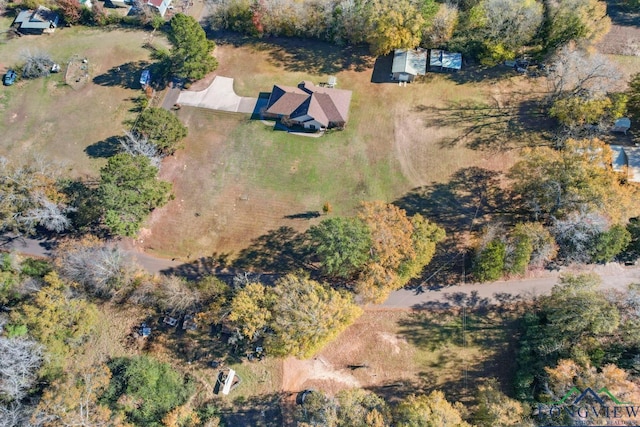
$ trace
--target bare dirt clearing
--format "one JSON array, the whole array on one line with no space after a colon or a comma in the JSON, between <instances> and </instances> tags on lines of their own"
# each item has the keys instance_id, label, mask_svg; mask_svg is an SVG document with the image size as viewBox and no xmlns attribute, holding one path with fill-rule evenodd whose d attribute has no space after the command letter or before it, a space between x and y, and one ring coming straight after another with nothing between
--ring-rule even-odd
<instances>
[{"instance_id":1,"label":"bare dirt clearing","mask_svg":"<svg viewBox=\"0 0 640 427\"><path fill-rule=\"evenodd\" d=\"M511 342L513 329L509 315L493 313L466 311L466 332L463 332L462 312L458 310L436 312L393 310L366 311L364 315L314 357L308 360L285 359L283 363L283 392L296 392L311 388L334 394L341 390L356 387L363 387L395 399L402 398L405 394L427 392L436 388L446 390L448 395L456 399L471 400L477 384L490 377L507 378L513 367L513 362Z\"/></svg>"}]
</instances>

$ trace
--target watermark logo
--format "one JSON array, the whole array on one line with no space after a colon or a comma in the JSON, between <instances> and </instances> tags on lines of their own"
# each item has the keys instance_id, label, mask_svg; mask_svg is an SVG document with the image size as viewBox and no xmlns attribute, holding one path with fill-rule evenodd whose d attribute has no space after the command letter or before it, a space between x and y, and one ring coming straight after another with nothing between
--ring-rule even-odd
<instances>
[{"instance_id":1,"label":"watermark logo","mask_svg":"<svg viewBox=\"0 0 640 427\"><path fill-rule=\"evenodd\" d=\"M596 402L603 406L606 405L605 401L599 395L604 395L607 397L617 405L631 405L631 402L622 402L615 396L605 387L603 387L596 392L589 387L582 392L575 386L567 392L561 399L551 404L556 406L564 404L570 397L576 394L579 394L572 403L574 405L578 405L586 397L590 397Z\"/></svg>"},{"instance_id":2,"label":"watermark logo","mask_svg":"<svg viewBox=\"0 0 640 427\"><path fill-rule=\"evenodd\" d=\"M589 387L581 391L578 387L573 387L562 396L559 400L546 404L539 404L537 412L539 418L548 420L556 420L561 421L569 418L582 424L588 422L606 422L607 424L620 422L624 420L635 419L640 416L640 406L631 402L627 402L619 398L611 392L605 387L595 390Z\"/></svg>"}]
</instances>

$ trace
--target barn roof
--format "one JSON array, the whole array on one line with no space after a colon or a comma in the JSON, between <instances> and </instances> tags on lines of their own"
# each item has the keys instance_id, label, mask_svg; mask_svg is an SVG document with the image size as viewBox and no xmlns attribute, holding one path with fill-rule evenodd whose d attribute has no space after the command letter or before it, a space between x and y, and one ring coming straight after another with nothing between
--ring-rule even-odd
<instances>
[{"instance_id":1,"label":"barn roof","mask_svg":"<svg viewBox=\"0 0 640 427\"><path fill-rule=\"evenodd\" d=\"M453 69L460 70L462 65L462 57L461 53L445 52L447 51L436 49L432 49L430 53L430 61L429 63L430 67L437 67L449 69Z\"/></svg>"}]
</instances>

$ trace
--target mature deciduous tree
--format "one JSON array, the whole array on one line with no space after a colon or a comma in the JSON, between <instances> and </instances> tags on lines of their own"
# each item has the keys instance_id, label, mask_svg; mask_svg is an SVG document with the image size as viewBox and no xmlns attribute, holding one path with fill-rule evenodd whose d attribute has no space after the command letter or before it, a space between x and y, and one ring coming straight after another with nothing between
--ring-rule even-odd
<instances>
[{"instance_id":1,"label":"mature deciduous tree","mask_svg":"<svg viewBox=\"0 0 640 427\"><path fill-rule=\"evenodd\" d=\"M133 156L143 156L149 158L151 164L159 169L164 154L160 152L159 148L156 144L149 141L149 138L143 135L139 135L132 132L126 132L124 137L120 138L119 140L122 151Z\"/></svg>"},{"instance_id":2,"label":"mature deciduous tree","mask_svg":"<svg viewBox=\"0 0 640 427\"><path fill-rule=\"evenodd\" d=\"M112 374L111 382L101 398L101 402L109 405L112 409L125 412L128 421L136 425L142 425L152 427L160 427L162 419L173 409L185 403L194 390L194 384L187 378L167 364L146 356L140 356L132 358L123 358L115 359L108 364Z\"/></svg>"},{"instance_id":3,"label":"mature deciduous tree","mask_svg":"<svg viewBox=\"0 0 640 427\"><path fill-rule=\"evenodd\" d=\"M96 306L82 299L72 298L68 288L56 273L50 273L44 278L45 284L35 295L32 300L25 303L11 313L11 320L14 325L26 325L29 334L35 338L45 346L48 357L43 373L47 375L57 375L64 365L69 361L69 357L85 340L92 331L97 319L97 311Z\"/></svg>"},{"instance_id":4,"label":"mature deciduous tree","mask_svg":"<svg viewBox=\"0 0 640 427\"><path fill-rule=\"evenodd\" d=\"M344 294L309 279L292 275L287 275L278 281L272 291L273 304L271 308L271 320L269 326L271 332L266 339L267 351L272 354L308 357L341 332L361 314L362 310L354 304L350 295Z\"/></svg>"},{"instance_id":5,"label":"mature deciduous tree","mask_svg":"<svg viewBox=\"0 0 640 427\"><path fill-rule=\"evenodd\" d=\"M41 159L36 158L26 164L13 164L4 158L0 158L0 226L2 231L18 233L32 233L36 226L40 225L52 231L62 231L71 225L66 215L73 210L67 207L65 196L59 191L57 182L59 166L46 163Z\"/></svg>"},{"instance_id":6,"label":"mature deciduous tree","mask_svg":"<svg viewBox=\"0 0 640 427\"><path fill-rule=\"evenodd\" d=\"M111 378L111 372L106 365L92 367L81 372L72 371L65 376L56 380L46 388L38 405L31 418L31 422L35 425L45 427L70 426L85 426L98 427L112 425L122 425L117 421L112 422L112 412L106 407L98 403L99 398L108 386Z\"/></svg>"},{"instance_id":7,"label":"mature deciduous tree","mask_svg":"<svg viewBox=\"0 0 640 427\"><path fill-rule=\"evenodd\" d=\"M361 314L361 310L353 303L351 296L339 292L307 278L288 275L278 280L273 289L257 283L248 284L236 294L231 302L231 312L228 318L246 338L253 339L264 335L266 349L270 354L281 355L293 355L306 357L312 354L328 341L337 335Z\"/></svg>"},{"instance_id":8,"label":"mature deciduous tree","mask_svg":"<svg viewBox=\"0 0 640 427\"><path fill-rule=\"evenodd\" d=\"M82 16L82 8L78 0L56 0L57 5L61 11L66 23L73 25L78 23Z\"/></svg>"},{"instance_id":9,"label":"mature deciduous tree","mask_svg":"<svg viewBox=\"0 0 640 427\"><path fill-rule=\"evenodd\" d=\"M622 96L611 96L595 99L585 99L578 96L573 96L556 100L549 111L549 115L555 118L573 134L585 126L593 127L598 126L604 129L608 129L616 119L621 118L625 109L626 97Z\"/></svg>"},{"instance_id":10,"label":"mature deciduous tree","mask_svg":"<svg viewBox=\"0 0 640 427\"><path fill-rule=\"evenodd\" d=\"M483 0L470 11L469 15L473 18L474 38L484 45L486 51L483 55L483 62L494 64L506 59L512 59L518 50L530 42L537 32L543 20L543 4L535 0Z\"/></svg>"},{"instance_id":11,"label":"mature deciduous tree","mask_svg":"<svg viewBox=\"0 0 640 427\"><path fill-rule=\"evenodd\" d=\"M369 7L369 22L370 30L367 38L372 53L376 55L380 55L388 53L397 48L413 48L419 45L421 38L423 25L425 24L424 19L418 10L410 0L388 1L390 0L371 0Z\"/></svg>"},{"instance_id":12,"label":"mature deciduous tree","mask_svg":"<svg viewBox=\"0 0 640 427\"><path fill-rule=\"evenodd\" d=\"M337 406L336 400L328 397L323 393L318 391L309 391L304 396L304 400L296 410L295 415L296 420L299 421L301 426L312 427L337 427L338 423Z\"/></svg>"},{"instance_id":13,"label":"mature deciduous tree","mask_svg":"<svg viewBox=\"0 0 640 427\"><path fill-rule=\"evenodd\" d=\"M137 268L134 261L119 246L109 245L92 236L86 236L80 240L67 240L61 243L56 249L54 258L57 270L64 279L83 285L88 292L105 297L112 297L123 289L129 286L134 278Z\"/></svg>"},{"instance_id":14,"label":"mature deciduous tree","mask_svg":"<svg viewBox=\"0 0 640 427\"><path fill-rule=\"evenodd\" d=\"M480 427L509 426L523 426L524 422L525 410L522 404L516 400L510 398L500 391L498 382L493 379L478 387L477 394L478 407L473 417L473 422Z\"/></svg>"},{"instance_id":15,"label":"mature deciduous tree","mask_svg":"<svg viewBox=\"0 0 640 427\"><path fill-rule=\"evenodd\" d=\"M272 315L270 310L273 303L273 299L267 288L263 285L259 283L249 283L235 295L231 302L231 310L228 318L238 329L242 335L252 340L262 335L270 323Z\"/></svg>"},{"instance_id":16,"label":"mature deciduous tree","mask_svg":"<svg viewBox=\"0 0 640 427\"><path fill-rule=\"evenodd\" d=\"M215 47L215 43L207 39L204 30L194 18L183 14L178 13L170 21L171 29L169 33L169 39L173 45L171 52L171 59L174 72L179 75L189 79L196 80L203 78L206 74L212 71L217 67L217 60L212 56L212 52Z\"/></svg>"},{"instance_id":17,"label":"mature deciduous tree","mask_svg":"<svg viewBox=\"0 0 640 427\"><path fill-rule=\"evenodd\" d=\"M387 297L388 293L403 286L412 278L416 277L422 269L431 259L435 251L435 245L444 238L444 231L417 214L411 221L406 215L405 211L395 206L378 201L362 203L358 216L369 228L371 235L370 259L358 280L357 290L368 301L379 302Z\"/></svg>"},{"instance_id":18,"label":"mature deciduous tree","mask_svg":"<svg viewBox=\"0 0 640 427\"><path fill-rule=\"evenodd\" d=\"M201 293L192 286L189 285L185 279L174 275L161 277L158 285L157 298L157 305L163 310L173 314L183 313L193 309L201 300Z\"/></svg>"},{"instance_id":19,"label":"mature deciduous tree","mask_svg":"<svg viewBox=\"0 0 640 427\"><path fill-rule=\"evenodd\" d=\"M357 218L345 218L337 217L324 220L318 225L311 227L308 232L311 241L312 251L320 258L321 268L324 273L328 275L347 279L352 277L361 270L369 258L369 251L371 247L371 236L369 230L364 222Z\"/></svg>"},{"instance_id":20,"label":"mature deciduous tree","mask_svg":"<svg viewBox=\"0 0 640 427\"><path fill-rule=\"evenodd\" d=\"M591 274L575 275L565 274L560 278L560 283L553 288L550 295L541 298L542 313L547 322L547 331L568 346L578 346L581 340L589 337L596 338L612 333L618 327L620 319L619 313L615 306L610 302L597 290L601 280L597 275Z\"/></svg>"},{"instance_id":21,"label":"mature deciduous tree","mask_svg":"<svg viewBox=\"0 0 640 427\"><path fill-rule=\"evenodd\" d=\"M458 23L459 10L456 4L450 2L446 2L439 5L439 9L434 16L430 24L424 32L423 39L428 41L430 45L441 46L445 45L451 38Z\"/></svg>"},{"instance_id":22,"label":"mature deciduous tree","mask_svg":"<svg viewBox=\"0 0 640 427\"><path fill-rule=\"evenodd\" d=\"M391 415L389 408L384 400L372 392L356 388L357 389L343 390L336 395L336 399L338 404L338 427L384 427L392 424Z\"/></svg>"},{"instance_id":23,"label":"mature deciduous tree","mask_svg":"<svg viewBox=\"0 0 640 427\"><path fill-rule=\"evenodd\" d=\"M121 153L110 158L106 166L101 169L99 186L98 191L104 212L104 223L112 233L119 235L132 236L136 234L147 215L154 209L163 205L169 200L171 189L171 184L157 179L157 168L151 165L148 158Z\"/></svg>"},{"instance_id":24,"label":"mature deciduous tree","mask_svg":"<svg viewBox=\"0 0 640 427\"><path fill-rule=\"evenodd\" d=\"M537 266L541 266L545 263L554 259L557 253L557 245L551 233L540 222L530 222L526 223L517 223L511 233L511 235L514 241L526 240L531 244L532 250L530 256L529 265Z\"/></svg>"},{"instance_id":25,"label":"mature deciduous tree","mask_svg":"<svg viewBox=\"0 0 640 427\"><path fill-rule=\"evenodd\" d=\"M604 1L592 0L555 0L547 2L547 8L548 20L547 25L548 29L546 37L546 45L551 48L556 48L572 40L579 41L596 42L602 38L609 30L611 25L611 21L606 12L606 4Z\"/></svg>"},{"instance_id":26,"label":"mature deciduous tree","mask_svg":"<svg viewBox=\"0 0 640 427\"><path fill-rule=\"evenodd\" d=\"M573 44L568 44L559 49L551 60L550 72L548 81L551 85L550 89L553 97L579 97L585 100L601 99L606 95L623 89L622 74L616 65L608 58L603 55L582 49Z\"/></svg>"},{"instance_id":27,"label":"mature deciduous tree","mask_svg":"<svg viewBox=\"0 0 640 427\"><path fill-rule=\"evenodd\" d=\"M546 147L523 151L523 158L510 170L510 176L514 181L513 189L536 219L565 218L571 213L596 211L605 215L615 222L624 221L638 210L634 198L635 188L621 183L619 177L611 168L611 150L599 140L587 141L575 141L569 140L564 150L559 151Z\"/></svg>"},{"instance_id":28,"label":"mature deciduous tree","mask_svg":"<svg viewBox=\"0 0 640 427\"><path fill-rule=\"evenodd\" d=\"M444 425L454 427L471 427L461 417L459 404L453 405L446 400L444 394L440 391L436 390L427 395L412 395L406 398L400 403L396 409L394 418L395 424L399 427L439 427Z\"/></svg>"},{"instance_id":29,"label":"mature deciduous tree","mask_svg":"<svg viewBox=\"0 0 640 427\"><path fill-rule=\"evenodd\" d=\"M32 387L37 377L38 371L43 360L43 349L41 345L34 341L23 337L9 338L0 336L0 374L0 400L5 402L18 401L25 396L30 387Z\"/></svg>"},{"instance_id":30,"label":"mature deciduous tree","mask_svg":"<svg viewBox=\"0 0 640 427\"><path fill-rule=\"evenodd\" d=\"M558 362L557 366L553 368L549 367L545 368L548 379L546 390L549 394L548 398L552 401L557 401L573 388L577 387L580 391L590 388L597 393L604 387L621 402L636 402L640 400L640 386L630 378L628 373L613 364L606 365L600 370L587 364L581 365L570 359L563 359ZM635 424L640 421L640 413L624 413L625 423L629 422ZM598 417L594 416L589 418L591 423L604 424L608 422L603 413ZM587 405L590 401L592 396L586 396L584 401ZM608 402L610 398L603 394L601 398ZM569 421L578 421L579 417Z\"/></svg>"},{"instance_id":31,"label":"mature deciduous tree","mask_svg":"<svg viewBox=\"0 0 640 427\"><path fill-rule=\"evenodd\" d=\"M138 119L135 130L148 139L148 141L155 145L161 153L165 155L172 154L180 147L179 143L183 138L187 136L187 129L180 121L175 114L162 108L151 107L144 110Z\"/></svg>"}]
</instances>

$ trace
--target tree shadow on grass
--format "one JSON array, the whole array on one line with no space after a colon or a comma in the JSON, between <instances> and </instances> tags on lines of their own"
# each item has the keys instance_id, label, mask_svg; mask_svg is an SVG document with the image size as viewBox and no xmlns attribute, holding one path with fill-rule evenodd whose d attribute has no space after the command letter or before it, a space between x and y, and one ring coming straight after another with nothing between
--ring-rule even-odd
<instances>
[{"instance_id":1,"label":"tree shadow on grass","mask_svg":"<svg viewBox=\"0 0 640 427\"><path fill-rule=\"evenodd\" d=\"M93 83L103 86L118 86L130 89L142 89L140 82L140 78L141 74L144 69L150 68L151 63L144 61L139 61L137 62L129 62L112 68L106 72L93 78ZM153 80L153 70L151 70L152 78Z\"/></svg>"},{"instance_id":2,"label":"tree shadow on grass","mask_svg":"<svg viewBox=\"0 0 640 427\"><path fill-rule=\"evenodd\" d=\"M251 426L274 427L279 427L283 425L283 416L281 408L282 395L278 393L266 395L261 395L248 398L235 398L231 408L221 410L222 418L226 425L231 426Z\"/></svg>"},{"instance_id":3,"label":"tree shadow on grass","mask_svg":"<svg viewBox=\"0 0 640 427\"><path fill-rule=\"evenodd\" d=\"M297 219L308 220L320 217L321 215L319 211L307 211L301 213L286 215L283 217L286 219Z\"/></svg>"},{"instance_id":4,"label":"tree shadow on grass","mask_svg":"<svg viewBox=\"0 0 640 427\"><path fill-rule=\"evenodd\" d=\"M416 282L439 286L458 283L464 280L465 271L469 268L470 258L467 253L468 249L460 244L462 235L479 230L490 222L498 218L512 218L514 214L514 205L513 198L508 191L501 188L500 183L502 175L498 172L476 167L470 167L457 171L447 183L435 183L427 186L415 188L393 203L405 210L409 216L420 214L442 226L447 232L447 239L439 245L432 261L425 269L422 275Z\"/></svg>"},{"instance_id":5,"label":"tree shadow on grass","mask_svg":"<svg viewBox=\"0 0 640 427\"><path fill-rule=\"evenodd\" d=\"M250 270L258 270L266 272L272 271L282 273L290 272L305 267L305 261L307 257L304 241L304 236L292 228L287 226L283 226L277 229L269 231L268 233L255 239L249 247L242 250L232 265L235 269Z\"/></svg>"},{"instance_id":6,"label":"tree shadow on grass","mask_svg":"<svg viewBox=\"0 0 640 427\"><path fill-rule=\"evenodd\" d=\"M267 52L271 63L290 72L299 72L317 75L329 75L345 70L354 70L360 72L370 69L375 61L375 57L371 56L366 46L340 46L330 43L307 38L283 37L267 37L258 39L227 31L216 31L209 29L208 36L215 39L217 44L223 45L228 44L235 46L250 46L259 51Z\"/></svg>"},{"instance_id":7,"label":"tree shadow on grass","mask_svg":"<svg viewBox=\"0 0 640 427\"><path fill-rule=\"evenodd\" d=\"M102 140L90 145L84 149L85 153L90 157L95 158L108 158L113 156L117 154L121 151L120 136L112 136Z\"/></svg>"},{"instance_id":8,"label":"tree shadow on grass","mask_svg":"<svg viewBox=\"0 0 640 427\"><path fill-rule=\"evenodd\" d=\"M542 104L542 99L527 99L519 102L507 101L504 105L496 101L491 104L481 104L470 102L451 103L445 107L434 107L422 105L415 106L415 111L421 114L426 127L447 127L459 129L458 135L444 139L440 143L443 148L452 148L461 144L470 149L502 152L527 146L550 145L553 137L549 130L556 128L556 122L548 116Z\"/></svg>"},{"instance_id":9,"label":"tree shadow on grass","mask_svg":"<svg viewBox=\"0 0 640 427\"><path fill-rule=\"evenodd\" d=\"M607 14L611 19L614 24L624 26L631 26L640 27L640 11L635 11L621 0L607 0Z\"/></svg>"},{"instance_id":10,"label":"tree shadow on grass","mask_svg":"<svg viewBox=\"0 0 640 427\"><path fill-rule=\"evenodd\" d=\"M233 272L228 271L229 263L229 254L214 254L211 256L207 256L201 257L189 262L173 267L162 270L161 273L167 275L174 275L185 278L189 280L200 280L206 277L215 275L220 278L224 278L227 276L233 276Z\"/></svg>"},{"instance_id":11,"label":"tree shadow on grass","mask_svg":"<svg viewBox=\"0 0 640 427\"><path fill-rule=\"evenodd\" d=\"M482 299L476 300L466 297L461 300L453 294L452 299L467 309L463 310L459 307L449 310L427 311L416 311L399 322L399 335L404 337L413 345L423 351L432 352L434 357L424 367L429 368L419 374L419 379L414 383L414 387L421 392L429 392L434 389L443 390L450 401L471 401L478 386L489 378L498 378L503 385L509 383L515 369L515 336L518 330L518 319L522 312L517 310L500 313L488 312L484 306ZM434 372L450 371L444 374L447 379L444 383L434 378Z\"/></svg>"}]
</instances>

